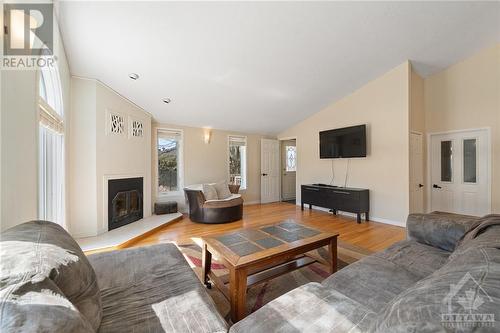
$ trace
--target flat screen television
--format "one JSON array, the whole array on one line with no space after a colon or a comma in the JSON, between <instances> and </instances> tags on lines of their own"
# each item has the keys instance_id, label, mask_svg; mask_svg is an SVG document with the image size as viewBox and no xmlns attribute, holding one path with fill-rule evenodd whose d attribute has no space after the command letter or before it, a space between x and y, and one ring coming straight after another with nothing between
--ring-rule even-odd
<instances>
[{"instance_id":1,"label":"flat screen television","mask_svg":"<svg viewBox=\"0 0 500 333\"><path fill-rule=\"evenodd\" d=\"M319 132L320 142L320 159L340 158L366 157L366 125L358 125L360 126L355 126L323 131Z\"/></svg>"}]
</instances>

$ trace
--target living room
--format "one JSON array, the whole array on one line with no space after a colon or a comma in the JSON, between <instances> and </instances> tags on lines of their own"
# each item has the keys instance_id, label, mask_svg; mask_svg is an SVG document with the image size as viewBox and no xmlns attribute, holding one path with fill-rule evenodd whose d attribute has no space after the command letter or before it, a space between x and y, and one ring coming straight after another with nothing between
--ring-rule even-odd
<instances>
[{"instance_id":1,"label":"living room","mask_svg":"<svg viewBox=\"0 0 500 333\"><path fill-rule=\"evenodd\" d=\"M3 3L1 91L0 265L2 273L0 327L3 332L115 332L463 332L500 330L500 8L499 2L187 2L98 1L10 2Z\"/></svg>"}]
</instances>

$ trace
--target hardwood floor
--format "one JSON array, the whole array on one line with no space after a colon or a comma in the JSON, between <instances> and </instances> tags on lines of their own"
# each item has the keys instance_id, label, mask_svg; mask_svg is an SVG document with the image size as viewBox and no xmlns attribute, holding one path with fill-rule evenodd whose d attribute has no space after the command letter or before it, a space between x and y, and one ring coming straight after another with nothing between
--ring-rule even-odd
<instances>
[{"instance_id":1,"label":"hardwood floor","mask_svg":"<svg viewBox=\"0 0 500 333\"><path fill-rule=\"evenodd\" d=\"M156 244L161 242L172 241L180 243L188 242L192 238L229 231L244 227L264 225L288 219L293 219L297 222L330 231L334 231L340 234L339 239L346 242L371 251L379 251L384 249L396 242L405 239L406 232L405 228L374 222L364 222L357 224L355 219L341 216L334 216L325 212L314 210L307 210L301 211L299 206L287 203L273 203L269 204L244 206L244 216L242 220L236 222L224 224L201 224L193 222L186 216L181 220L168 225L130 245L132 247Z\"/></svg>"}]
</instances>

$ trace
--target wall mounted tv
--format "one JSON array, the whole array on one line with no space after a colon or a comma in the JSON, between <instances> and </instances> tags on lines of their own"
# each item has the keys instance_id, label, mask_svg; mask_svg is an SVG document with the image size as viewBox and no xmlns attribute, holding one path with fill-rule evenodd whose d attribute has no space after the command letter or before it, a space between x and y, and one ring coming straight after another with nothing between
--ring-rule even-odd
<instances>
[{"instance_id":1,"label":"wall mounted tv","mask_svg":"<svg viewBox=\"0 0 500 333\"><path fill-rule=\"evenodd\" d=\"M323 131L319 132L320 142L320 159L338 158L366 157L366 125L358 125L360 126L355 126Z\"/></svg>"}]
</instances>

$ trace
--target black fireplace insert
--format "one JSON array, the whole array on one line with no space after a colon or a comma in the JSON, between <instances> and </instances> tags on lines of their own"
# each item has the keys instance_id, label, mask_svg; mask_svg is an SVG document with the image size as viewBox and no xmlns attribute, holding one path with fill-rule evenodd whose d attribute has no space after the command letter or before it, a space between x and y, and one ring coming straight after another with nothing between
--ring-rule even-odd
<instances>
[{"instance_id":1,"label":"black fireplace insert","mask_svg":"<svg viewBox=\"0 0 500 333\"><path fill-rule=\"evenodd\" d=\"M134 178L114 179L108 181L108 231L125 225L134 222L143 218L143 178L141 177Z\"/></svg>"}]
</instances>

